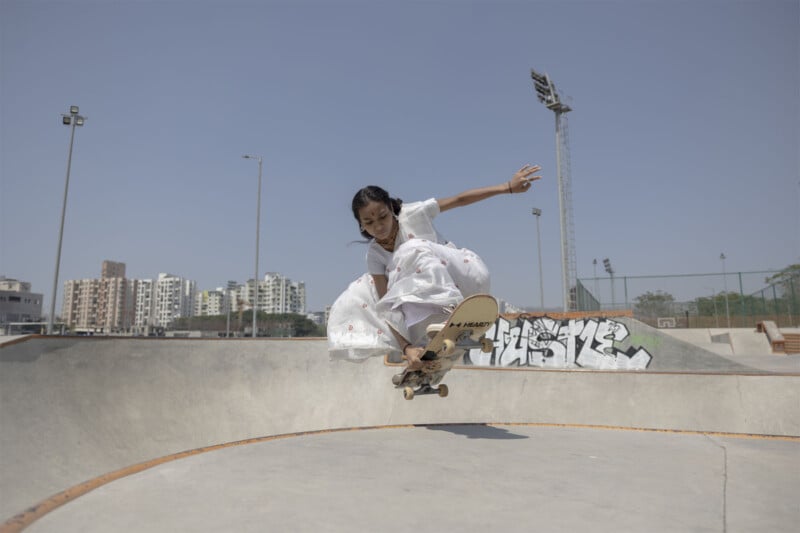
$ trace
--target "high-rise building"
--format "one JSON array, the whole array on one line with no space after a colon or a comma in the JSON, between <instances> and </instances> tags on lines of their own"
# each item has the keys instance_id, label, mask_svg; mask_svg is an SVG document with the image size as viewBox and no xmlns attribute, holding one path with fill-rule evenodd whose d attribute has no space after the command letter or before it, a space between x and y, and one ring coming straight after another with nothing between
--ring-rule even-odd
<instances>
[{"instance_id":1,"label":"high-rise building","mask_svg":"<svg viewBox=\"0 0 800 533\"><path fill-rule=\"evenodd\" d=\"M125 278L125 264L111 261L103 261L100 279L67 280L64 284L64 297L62 307L62 320L70 329L83 330L101 333L116 333L129 331L134 322L135 286L131 281Z\"/></svg>"},{"instance_id":2,"label":"high-rise building","mask_svg":"<svg viewBox=\"0 0 800 533\"><path fill-rule=\"evenodd\" d=\"M225 289L219 288L214 290L201 291L197 293L194 309L194 316L218 316L227 313L227 303L228 297Z\"/></svg>"},{"instance_id":3,"label":"high-rise building","mask_svg":"<svg viewBox=\"0 0 800 533\"><path fill-rule=\"evenodd\" d=\"M170 327L176 318L189 317L193 315L196 286L196 282L162 272L159 276L155 286L155 323L161 327Z\"/></svg>"},{"instance_id":4,"label":"high-rise building","mask_svg":"<svg viewBox=\"0 0 800 533\"><path fill-rule=\"evenodd\" d=\"M294 282L278 273L267 273L262 281L258 281L258 310L270 314L282 314L287 313L306 314L306 291L304 282ZM255 287L252 279L237 287L236 295L232 302L233 309L237 310L242 305L247 309L251 309L253 305Z\"/></svg>"},{"instance_id":5,"label":"high-rise building","mask_svg":"<svg viewBox=\"0 0 800 533\"><path fill-rule=\"evenodd\" d=\"M64 282L64 296L62 306L62 320L68 328L75 330L89 330L93 331L98 328L98 298L100 283L100 279L84 279L80 280L68 280Z\"/></svg>"},{"instance_id":6,"label":"high-rise building","mask_svg":"<svg viewBox=\"0 0 800 533\"><path fill-rule=\"evenodd\" d=\"M126 267L125 263L111 261L105 260L102 264L101 278L125 278Z\"/></svg>"},{"instance_id":7,"label":"high-rise building","mask_svg":"<svg viewBox=\"0 0 800 533\"><path fill-rule=\"evenodd\" d=\"M97 317L98 325L105 333L129 331L133 324L135 310L135 287L131 280L126 279L126 264L107 260L102 263L101 277L98 296L98 313Z\"/></svg>"},{"instance_id":8,"label":"high-rise building","mask_svg":"<svg viewBox=\"0 0 800 533\"><path fill-rule=\"evenodd\" d=\"M148 279L143 280L133 280L135 297L134 312L134 332L138 334L147 334L150 327L156 326L155 311L155 292L154 288L155 284L154 280Z\"/></svg>"}]
</instances>

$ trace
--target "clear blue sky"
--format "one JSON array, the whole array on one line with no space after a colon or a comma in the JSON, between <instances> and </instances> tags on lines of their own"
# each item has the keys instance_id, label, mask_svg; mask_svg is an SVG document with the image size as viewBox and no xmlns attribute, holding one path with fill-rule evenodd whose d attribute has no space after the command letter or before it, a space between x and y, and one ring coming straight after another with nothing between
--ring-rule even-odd
<instances>
[{"instance_id":1,"label":"clear blue sky","mask_svg":"<svg viewBox=\"0 0 800 533\"><path fill-rule=\"evenodd\" d=\"M800 261L800 8L797 0L723 1L281 1L0 1L0 275L30 281L49 306L69 138L59 116L75 104L89 120L76 134L59 287L64 280L98 277L103 259L126 262L129 277L152 278L164 271L194 280L205 290L253 277L257 164L240 158L246 152L265 158L260 267L307 283L309 310L323 310L364 268L364 249L348 205L358 187L377 183L406 201L453 195L464 189L504 182L524 163L541 163L544 177L527 195L505 196L441 215L437 226L448 238L481 254L492 270L494 294L522 307L539 301L534 206L540 207L546 305L560 306L560 254L553 114L535 99L528 69L549 73L574 109L569 118L578 276L592 277L592 259L610 258L619 276L721 271L720 252L727 254L727 271L779 269Z\"/></svg>"}]
</instances>

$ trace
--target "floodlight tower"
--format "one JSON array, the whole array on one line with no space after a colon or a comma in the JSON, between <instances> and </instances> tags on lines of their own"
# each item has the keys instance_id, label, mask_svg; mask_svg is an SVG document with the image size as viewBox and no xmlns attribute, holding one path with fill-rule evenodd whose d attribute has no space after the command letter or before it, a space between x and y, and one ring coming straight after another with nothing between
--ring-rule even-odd
<instances>
[{"instance_id":1,"label":"floodlight tower","mask_svg":"<svg viewBox=\"0 0 800 533\"><path fill-rule=\"evenodd\" d=\"M570 107L562 102L554 84L547 74L540 74L531 68L531 75L538 100L555 113L556 145L556 155L561 233L562 274L564 311L572 311L577 310L577 284L576 257L574 241L574 228L572 210L572 198L570 160L567 119L565 114L571 111Z\"/></svg>"},{"instance_id":2,"label":"floodlight tower","mask_svg":"<svg viewBox=\"0 0 800 533\"><path fill-rule=\"evenodd\" d=\"M611 283L611 292L612 310L614 310L616 306L615 300L615 296L614 277L615 271L611 265L610 260L606 257L603 261L605 271L609 274Z\"/></svg>"}]
</instances>

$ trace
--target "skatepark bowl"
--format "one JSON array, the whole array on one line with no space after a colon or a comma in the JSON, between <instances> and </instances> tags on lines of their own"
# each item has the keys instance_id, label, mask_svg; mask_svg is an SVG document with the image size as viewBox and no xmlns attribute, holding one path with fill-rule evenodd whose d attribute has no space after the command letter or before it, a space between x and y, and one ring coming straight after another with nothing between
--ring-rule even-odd
<instances>
[{"instance_id":1,"label":"skatepark bowl","mask_svg":"<svg viewBox=\"0 0 800 533\"><path fill-rule=\"evenodd\" d=\"M756 353L724 357L654 330L633 335L652 359L646 368L635 370L546 369L513 364L506 368L460 365L446 376L450 397L425 396L408 402L390 380L401 368L376 358L359 363L329 361L325 339L177 339L57 337L24 337L0 345L0 532L339 531L681 531L795 531L800 521L800 356Z\"/></svg>"}]
</instances>

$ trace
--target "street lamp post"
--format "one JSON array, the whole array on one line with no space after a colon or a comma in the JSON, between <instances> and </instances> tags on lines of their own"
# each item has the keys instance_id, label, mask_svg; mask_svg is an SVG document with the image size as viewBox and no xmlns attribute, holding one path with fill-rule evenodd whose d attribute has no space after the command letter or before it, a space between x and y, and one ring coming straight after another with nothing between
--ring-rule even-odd
<instances>
[{"instance_id":1,"label":"street lamp post","mask_svg":"<svg viewBox=\"0 0 800 533\"><path fill-rule=\"evenodd\" d=\"M226 308L226 316L227 314L226 323L226 339L230 339L230 329L231 307L231 290L227 287L224 296L225 294Z\"/></svg>"},{"instance_id":2,"label":"street lamp post","mask_svg":"<svg viewBox=\"0 0 800 533\"><path fill-rule=\"evenodd\" d=\"M54 327L55 305L58 286L58 281L60 266L60 260L62 247L64 226L69 184L70 174L75 132L76 126L83 126L86 119L86 117L79 115L79 106L70 106L69 114L62 114L62 124L71 126L71 130L65 184L63 199L57 250L51 299L51 303L47 326L47 334L52 336Z\"/></svg>"},{"instance_id":3,"label":"street lamp post","mask_svg":"<svg viewBox=\"0 0 800 533\"><path fill-rule=\"evenodd\" d=\"M241 157L248 159L254 159L258 161L258 188L256 226L255 262L254 289L254 294L252 334L253 339L257 336L257 322L256 322L258 306L258 291L259 253L260 231L261 192L262 184L262 157L246 154Z\"/></svg>"},{"instance_id":4,"label":"street lamp post","mask_svg":"<svg viewBox=\"0 0 800 533\"><path fill-rule=\"evenodd\" d=\"M722 261L723 275L723 281L725 294L726 314L727 324L727 328L731 328L730 322L729 301L728 297L727 280L725 261L726 257L724 253L720 253L720 260Z\"/></svg>"},{"instance_id":5,"label":"street lamp post","mask_svg":"<svg viewBox=\"0 0 800 533\"><path fill-rule=\"evenodd\" d=\"M540 300L540 308L543 312L544 308L543 285L543 277L542 260L541 247L540 224L540 219L542 212L540 208L532 208L532 214L536 217L537 239L538 260L539 276Z\"/></svg>"}]
</instances>

